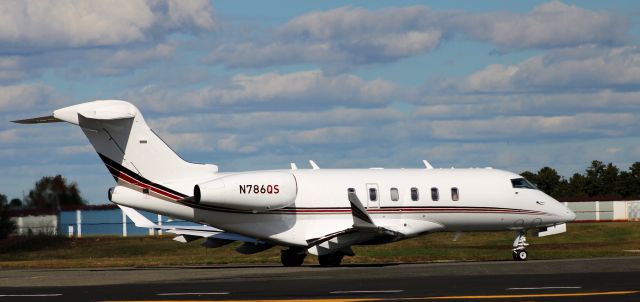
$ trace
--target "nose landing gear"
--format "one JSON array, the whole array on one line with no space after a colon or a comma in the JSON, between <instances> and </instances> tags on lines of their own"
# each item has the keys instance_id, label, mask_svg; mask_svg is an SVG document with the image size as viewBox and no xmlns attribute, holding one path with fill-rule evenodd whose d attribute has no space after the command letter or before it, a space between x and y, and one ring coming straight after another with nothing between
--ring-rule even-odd
<instances>
[{"instance_id":1,"label":"nose landing gear","mask_svg":"<svg viewBox=\"0 0 640 302\"><path fill-rule=\"evenodd\" d=\"M514 260L517 261L524 261L528 259L528 254L526 250L524 249L529 245L526 240L526 230L521 230L517 231L516 236L513 243L512 255Z\"/></svg>"}]
</instances>

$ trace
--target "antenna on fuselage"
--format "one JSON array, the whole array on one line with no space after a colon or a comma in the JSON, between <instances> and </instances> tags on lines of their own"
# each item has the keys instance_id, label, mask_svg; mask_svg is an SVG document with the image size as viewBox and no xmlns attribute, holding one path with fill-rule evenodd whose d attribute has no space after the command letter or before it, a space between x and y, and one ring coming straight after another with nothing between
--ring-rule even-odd
<instances>
[{"instance_id":1,"label":"antenna on fuselage","mask_svg":"<svg viewBox=\"0 0 640 302\"><path fill-rule=\"evenodd\" d=\"M309 164L310 164L313 170L317 170L321 168L312 160L309 160Z\"/></svg>"},{"instance_id":2,"label":"antenna on fuselage","mask_svg":"<svg viewBox=\"0 0 640 302\"><path fill-rule=\"evenodd\" d=\"M426 169L431 170L429 169L434 169L434 167L426 160L422 160L423 164L424 164Z\"/></svg>"}]
</instances>

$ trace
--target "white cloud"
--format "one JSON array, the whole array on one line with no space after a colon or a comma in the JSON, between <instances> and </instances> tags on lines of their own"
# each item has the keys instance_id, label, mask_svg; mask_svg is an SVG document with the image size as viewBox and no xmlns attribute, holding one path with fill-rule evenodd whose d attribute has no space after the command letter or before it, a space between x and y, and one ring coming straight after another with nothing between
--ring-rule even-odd
<instances>
[{"instance_id":1,"label":"white cloud","mask_svg":"<svg viewBox=\"0 0 640 302\"><path fill-rule=\"evenodd\" d=\"M94 148L89 144L85 144L83 145L75 145L63 146L56 148L55 147L55 152L61 155L74 155L82 153L91 153L95 152Z\"/></svg>"},{"instance_id":2,"label":"white cloud","mask_svg":"<svg viewBox=\"0 0 640 302\"><path fill-rule=\"evenodd\" d=\"M543 92L521 93L488 94L484 93L474 94L429 95L417 101L417 107L413 110L413 114L416 118L433 120L471 118L491 116L543 115L547 116L565 114L592 113L596 112L605 113L615 113L640 112L640 92L626 91L614 91L605 89L600 91L578 92L561 92L547 93Z\"/></svg>"},{"instance_id":3,"label":"white cloud","mask_svg":"<svg viewBox=\"0 0 640 302\"><path fill-rule=\"evenodd\" d=\"M210 143L211 141L211 137L208 133L196 132L186 133L188 132L183 132L179 133L162 133L158 134L173 148L175 148L178 150L192 150L209 151L213 150Z\"/></svg>"},{"instance_id":4,"label":"white cloud","mask_svg":"<svg viewBox=\"0 0 640 302\"><path fill-rule=\"evenodd\" d=\"M506 12L500 13L476 13L435 10L422 6L369 10L361 8L345 7L319 12L313 12L297 17L274 29L271 34L261 35L251 41L233 42L217 46L210 54L209 61L232 67L265 67L283 64L296 64L313 63L322 65L326 70L342 70L351 66L389 62L433 51L446 40L455 37L462 37L472 40L492 43L502 50L523 49L547 49L594 44L604 46L614 46L629 42L629 23L624 17L607 12L593 11L555 1L536 6L531 12L523 14Z\"/></svg>"},{"instance_id":5,"label":"white cloud","mask_svg":"<svg viewBox=\"0 0 640 302\"><path fill-rule=\"evenodd\" d=\"M117 75L145 64L167 58L173 55L177 46L170 43L162 43L147 49L122 49L114 52L110 52L105 56L100 52L93 54L94 58L94 61L99 62L95 72L102 75ZM100 55L100 59L96 58Z\"/></svg>"},{"instance_id":6,"label":"white cloud","mask_svg":"<svg viewBox=\"0 0 640 302\"><path fill-rule=\"evenodd\" d=\"M416 128L421 129L416 135L445 140L504 140L508 139L520 141L539 140L542 136L546 139L561 138L596 137L617 137L634 135L636 130L640 125L637 114L629 113L582 113L584 114L549 116L525 116L499 117L487 119L424 121L416 124Z\"/></svg>"},{"instance_id":7,"label":"white cloud","mask_svg":"<svg viewBox=\"0 0 640 302\"><path fill-rule=\"evenodd\" d=\"M180 42L186 42L195 37L206 36L199 33L215 31L216 24L211 3L207 0L187 1L127 0L102 1L60 0L29 0L25 1L9 0L0 2L0 44L3 54L0 54L0 82L5 83L14 82L34 78L45 70L59 71L71 78L89 75L116 76L147 66L152 62L173 57Z\"/></svg>"},{"instance_id":8,"label":"white cloud","mask_svg":"<svg viewBox=\"0 0 640 302\"><path fill-rule=\"evenodd\" d=\"M366 81L354 75L344 74L333 76L327 76L321 71L313 70L283 74L272 72L253 76L245 75L238 75L233 77L227 85L221 86L212 86L176 95L154 86L146 87L140 91L125 93L125 99L138 100L143 104L159 111L176 110L186 110L196 108L209 108L214 111L223 108L231 108L242 111L263 111L277 109L284 110L292 110L296 108L324 108L335 105L345 105L366 107L383 105L389 102L391 97L398 92L393 83L380 79ZM180 100L179 105L175 100Z\"/></svg>"},{"instance_id":9,"label":"white cloud","mask_svg":"<svg viewBox=\"0 0 640 302\"><path fill-rule=\"evenodd\" d=\"M593 91L605 89L620 90L640 90L640 49L636 46L632 46L617 48L602 48L591 46L585 46L576 48L554 50L543 55L535 56L515 65L509 65L493 64L467 77L462 81L453 80L449 84L464 92L486 92L490 93L511 92L556 91Z\"/></svg>"},{"instance_id":10,"label":"white cloud","mask_svg":"<svg viewBox=\"0 0 640 302\"><path fill-rule=\"evenodd\" d=\"M68 48L105 46L150 41L159 28L166 28L172 30L181 30L185 27L209 30L214 26L210 3L201 1L172 1L166 6L159 2L139 0L89 1L65 0L54 0L30 1L11 0L0 3L0 44L4 49L42 47Z\"/></svg>"},{"instance_id":11,"label":"white cloud","mask_svg":"<svg viewBox=\"0 0 640 302\"><path fill-rule=\"evenodd\" d=\"M153 13L148 5L144 1L92 2L66 0L61 1L3 1L0 11L0 42L5 45L38 45L75 47L120 44L144 40L146 31L153 25L154 19Z\"/></svg>"},{"instance_id":12,"label":"white cloud","mask_svg":"<svg viewBox=\"0 0 640 302\"><path fill-rule=\"evenodd\" d=\"M51 87L40 84L17 84L15 85L0 86L0 112L15 112L34 109L39 106L47 105L51 102L56 100L59 96L57 92Z\"/></svg>"},{"instance_id":13,"label":"white cloud","mask_svg":"<svg viewBox=\"0 0 640 302\"><path fill-rule=\"evenodd\" d=\"M455 26L460 26L461 32L475 40L492 42L501 48L514 49L547 48L565 47L596 43L603 45L618 45L629 41L628 31L629 25L626 19L613 13L592 11L557 1L553 1L536 6L529 14L501 13L468 14L461 16L456 16L454 22Z\"/></svg>"},{"instance_id":14,"label":"white cloud","mask_svg":"<svg viewBox=\"0 0 640 302\"><path fill-rule=\"evenodd\" d=\"M369 125L378 125L390 123L405 118L406 115L392 108L386 107L384 108L334 108L329 110L315 111L278 111L227 113L194 113L186 115L163 117L148 119L148 121L154 128L164 132L214 131L235 131L242 132L254 129L286 130L291 129L313 129L330 126Z\"/></svg>"},{"instance_id":15,"label":"white cloud","mask_svg":"<svg viewBox=\"0 0 640 302\"><path fill-rule=\"evenodd\" d=\"M88 94L115 95L136 103L154 129L188 160L219 163L223 170L287 167L288 162L314 159L324 167L419 166L419 160L426 157L440 167L490 165L518 170L550 164L573 172L595 158L632 160L639 152L635 144L640 118L637 47L618 45L628 42L628 24L623 16L551 2L524 13L478 13L437 11L422 6L373 10L348 7L302 15L259 36L250 26L232 29L234 34L247 30L246 36L225 33L207 36L206 31L222 30L213 15L210 2L160 1L131 2L126 5L140 5L141 11L132 11L125 7L112 7L110 12L94 10L104 3L62 1L58 2L0 2L0 10L10 8L12 21L0 20L0 24L17 21L25 32L12 30L11 24L0 28L0 45L9 55L0 56L0 83L33 79L37 65L48 69L41 81L55 83L60 91L69 91L74 97L60 97L53 88L42 84L19 84L0 86L0 116L6 120L39 115L25 112L54 109ZM375 67L363 72L367 77L338 72L353 66L391 62L433 51L450 39L464 39L491 43L500 50L553 49L549 52L515 64L504 64L505 57L494 56L497 62L457 82L448 82L437 91L425 87L405 87L371 75L388 69ZM59 170L81 179L90 174L104 175L106 182L98 191L102 199L110 180L79 129L61 124L28 127L7 123L0 127L0 153L4 169L24 178L25 173L38 176L53 163L68 170ZM267 70L259 73L234 74L227 70L197 66L202 49L209 49L216 44L211 59L231 67L266 67L284 64L319 64L323 69L293 72ZM40 11L49 5L56 5L49 15L25 13L36 5ZM148 65L158 62L143 75L125 76L139 67ZM68 167L71 162L91 163L80 172ZM115 77L86 79L86 74L77 69ZM97 21L70 20L74 13ZM108 32L103 28L113 22L120 22ZM462 51L461 55L473 55L474 47Z\"/></svg>"},{"instance_id":16,"label":"white cloud","mask_svg":"<svg viewBox=\"0 0 640 302\"><path fill-rule=\"evenodd\" d=\"M0 81L14 81L23 79L28 77L33 74L32 70L26 68L28 64L26 58L18 56L0 56Z\"/></svg>"},{"instance_id":17,"label":"white cloud","mask_svg":"<svg viewBox=\"0 0 640 302\"><path fill-rule=\"evenodd\" d=\"M390 8L374 11L358 8L344 7L322 12L316 12L297 17L276 29L274 35L265 42L254 42L223 45L214 49L210 56L210 62L222 63L230 67L264 67L277 64L320 63L332 65L367 64L391 61L432 50L438 46L442 38L443 31L433 25L436 19L441 19L440 15L424 7L417 6L401 8Z\"/></svg>"},{"instance_id":18,"label":"white cloud","mask_svg":"<svg viewBox=\"0 0 640 302\"><path fill-rule=\"evenodd\" d=\"M168 0L168 18L171 25L176 28L193 28L211 30L215 29L215 21L212 15L213 8L209 0L192 0L188 1L174 0Z\"/></svg>"}]
</instances>

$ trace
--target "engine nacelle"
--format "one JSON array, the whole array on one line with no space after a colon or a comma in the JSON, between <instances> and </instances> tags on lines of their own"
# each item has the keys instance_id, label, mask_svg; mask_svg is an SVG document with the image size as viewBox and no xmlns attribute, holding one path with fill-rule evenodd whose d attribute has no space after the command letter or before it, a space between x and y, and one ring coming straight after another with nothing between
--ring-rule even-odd
<instances>
[{"instance_id":1,"label":"engine nacelle","mask_svg":"<svg viewBox=\"0 0 640 302\"><path fill-rule=\"evenodd\" d=\"M226 176L194 186L194 198L197 203L214 206L241 210L260 211L279 209L290 205L295 201L297 194L297 183L293 174L285 172L251 172L247 173L242 173Z\"/></svg>"}]
</instances>

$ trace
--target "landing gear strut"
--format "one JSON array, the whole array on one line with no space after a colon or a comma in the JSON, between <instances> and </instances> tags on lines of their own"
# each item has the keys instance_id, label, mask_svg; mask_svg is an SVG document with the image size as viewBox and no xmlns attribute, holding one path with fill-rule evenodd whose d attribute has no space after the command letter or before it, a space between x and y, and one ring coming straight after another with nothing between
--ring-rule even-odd
<instances>
[{"instance_id":1,"label":"landing gear strut","mask_svg":"<svg viewBox=\"0 0 640 302\"><path fill-rule=\"evenodd\" d=\"M526 250L524 249L529 245L526 240L526 230L519 230L516 234L513 244L512 256L515 261L524 261L528 259L528 254Z\"/></svg>"},{"instance_id":2,"label":"landing gear strut","mask_svg":"<svg viewBox=\"0 0 640 302\"><path fill-rule=\"evenodd\" d=\"M292 267L301 266L306 256L306 254L303 250L291 248L290 248L286 250L282 250L281 255L281 261L284 266L288 267Z\"/></svg>"},{"instance_id":3,"label":"landing gear strut","mask_svg":"<svg viewBox=\"0 0 640 302\"><path fill-rule=\"evenodd\" d=\"M324 267L332 267L339 266L344 256L344 253L340 252L337 252L329 254L323 255L318 256L319 264Z\"/></svg>"}]
</instances>

